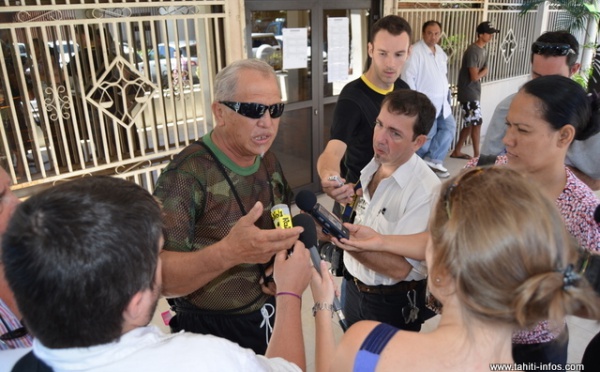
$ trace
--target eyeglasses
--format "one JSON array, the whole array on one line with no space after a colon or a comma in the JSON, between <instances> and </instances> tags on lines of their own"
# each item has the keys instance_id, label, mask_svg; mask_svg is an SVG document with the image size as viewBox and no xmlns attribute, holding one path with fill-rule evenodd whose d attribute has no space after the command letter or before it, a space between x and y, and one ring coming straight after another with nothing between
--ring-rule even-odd
<instances>
[{"instance_id":1,"label":"eyeglasses","mask_svg":"<svg viewBox=\"0 0 600 372\"><path fill-rule=\"evenodd\" d=\"M13 340L24 337L28 335L28 333L27 329L23 326L20 327L12 330L10 330L10 328L1 315L0 316L0 320L4 326L7 331L7 332L1 335L0 336L0 340L3 341L8 341Z\"/></svg>"},{"instance_id":2,"label":"eyeglasses","mask_svg":"<svg viewBox=\"0 0 600 372\"><path fill-rule=\"evenodd\" d=\"M228 107L237 113L243 116L254 119L258 119L262 117L268 109L271 118L278 118L283 115L284 109L284 103L277 103L270 106L258 103L235 102L231 101L220 101L218 102Z\"/></svg>"},{"instance_id":3,"label":"eyeglasses","mask_svg":"<svg viewBox=\"0 0 600 372\"><path fill-rule=\"evenodd\" d=\"M575 54L575 52L569 44L563 44L540 42L534 42L532 45L532 53L535 54L554 56L566 56L572 53Z\"/></svg>"},{"instance_id":4,"label":"eyeglasses","mask_svg":"<svg viewBox=\"0 0 600 372\"><path fill-rule=\"evenodd\" d=\"M450 220L451 216L451 211L452 207L451 202L452 198L452 194L460 185L465 183L467 180L472 178L483 173L487 169L491 168L484 168L478 167L467 171L454 180L454 182L447 187L444 193L444 202L447 215Z\"/></svg>"},{"instance_id":5,"label":"eyeglasses","mask_svg":"<svg viewBox=\"0 0 600 372\"><path fill-rule=\"evenodd\" d=\"M28 335L28 333L27 329L23 326L16 329L12 330L11 330L1 335L0 336L0 340L5 341L13 340L16 339L24 337Z\"/></svg>"}]
</instances>

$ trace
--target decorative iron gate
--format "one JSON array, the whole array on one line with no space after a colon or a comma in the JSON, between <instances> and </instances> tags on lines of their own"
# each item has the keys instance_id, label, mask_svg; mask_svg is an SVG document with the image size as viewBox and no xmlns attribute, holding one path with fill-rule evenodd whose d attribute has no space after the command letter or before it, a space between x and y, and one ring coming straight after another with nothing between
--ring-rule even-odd
<instances>
[{"instance_id":1,"label":"decorative iron gate","mask_svg":"<svg viewBox=\"0 0 600 372\"><path fill-rule=\"evenodd\" d=\"M217 71L225 65L224 36L228 26L224 1L168 1L134 2L72 0L54 1L27 1L19 3L8 0L0 10L0 34L2 41L0 56L5 62L0 68L1 109L0 154L13 180L15 190L27 195L33 186L46 186L63 179L94 174L108 174L132 180L152 191L155 179L164 165L185 146L212 128L212 117L210 109L212 80Z\"/></svg>"}]
</instances>

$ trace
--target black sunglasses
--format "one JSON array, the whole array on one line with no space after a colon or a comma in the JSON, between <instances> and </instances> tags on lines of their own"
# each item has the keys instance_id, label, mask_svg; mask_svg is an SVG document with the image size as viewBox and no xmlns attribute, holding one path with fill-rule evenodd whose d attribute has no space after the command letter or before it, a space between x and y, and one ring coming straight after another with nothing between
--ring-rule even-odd
<instances>
[{"instance_id":1,"label":"black sunglasses","mask_svg":"<svg viewBox=\"0 0 600 372\"><path fill-rule=\"evenodd\" d=\"M535 54L554 56L566 56L572 53L574 54L575 52L569 44L561 44L541 42L534 42L532 45L532 53Z\"/></svg>"},{"instance_id":2,"label":"black sunglasses","mask_svg":"<svg viewBox=\"0 0 600 372\"><path fill-rule=\"evenodd\" d=\"M444 204L448 218L449 220L451 217L452 204L452 200L453 192L463 183L464 183L469 179L484 172L489 168L485 168L477 167L466 171L461 175L456 178L452 183L448 185L444 193L444 199L443 197Z\"/></svg>"},{"instance_id":3,"label":"black sunglasses","mask_svg":"<svg viewBox=\"0 0 600 372\"><path fill-rule=\"evenodd\" d=\"M262 117L268 110L271 118L278 118L283 115L284 109L284 103L277 103L270 106L258 103L235 102L231 101L220 101L218 102L228 107L237 113L243 116L254 119L258 119Z\"/></svg>"}]
</instances>

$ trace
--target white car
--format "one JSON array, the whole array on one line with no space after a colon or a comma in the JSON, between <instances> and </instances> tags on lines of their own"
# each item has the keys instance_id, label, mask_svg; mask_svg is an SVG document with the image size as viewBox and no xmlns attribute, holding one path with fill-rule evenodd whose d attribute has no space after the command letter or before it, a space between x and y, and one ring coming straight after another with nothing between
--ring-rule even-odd
<instances>
[{"instance_id":1,"label":"white car","mask_svg":"<svg viewBox=\"0 0 600 372\"><path fill-rule=\"evenodd\" d=\"M175 80L180 78L186 81L191 80L194 84L199 83L199 78L197 75L198 59L197 46L195 41L183 42L183 41L176 45L170 42L167 46L163 43L158 44L156 49L150 50L147 55L148 61L149 77L154 82L158 82L157 75L160 73L162 84L167 84L169 69L167 58L169 58L171 78ZM146 65L143 61L138 63L139 70L143 73ZM188 57L188 49L190 54ZM156 62L158 59L158 67Z\"/></svg>"},{"instance_id":2,"label":"white car","mask_svg":"<svg viewBox=\"0 0 600 372\"><path fill-rule=\"evenodd\" d=\"M68 65L70 58L79 52L79 45L70 41L61 41L63 42L55 41L49 41L47 44L50 49L52 54L58 59L59 65L62 68L63 65Z\"/></svg>"}]
</instances>

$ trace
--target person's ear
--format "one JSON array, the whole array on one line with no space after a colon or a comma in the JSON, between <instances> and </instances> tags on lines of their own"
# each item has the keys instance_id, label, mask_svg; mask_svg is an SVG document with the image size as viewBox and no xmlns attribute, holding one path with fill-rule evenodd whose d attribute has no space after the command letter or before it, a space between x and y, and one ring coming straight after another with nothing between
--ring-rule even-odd
<instances>
[{"instance_id":1,"label":"person's ear","mask_svg":"<svg viewBox=\"0 0 600 372\"><path fill-rule=\"evenodd\" d=\"M579 70L581 66L581 64L579 63L574 63L570 68L570 77L577 73Z\"/></svg>"},{"instance_id":2,"label":"person's ear","mask_svg":"<svg viewBox=\"0 0 600 372\"><path fill-rule=\"evenodd\" d=\"M214 101L211 105L211 109L215 118L216 124L216 126L221 126L224 122L223 116L224 114L224 106L217 101Z\"/></svg>"},{"instance_id":3,"label":"person's ear","mask_svg":"<svg viewBox=\"0 0 600 372\"><path fill-rule=\"evenodd\" d=\"M123 312L124 328L125 329L132 327L145 325L148 321L147 316L149 310L149 306L152 302L152 298L153 294L151 289L145 289L134 294Z\"/></svg>"},{"instance_id":4,"label":"person's ear","mask_svg":"<svg viewBox=\"0 0 600 372\"><path fill-rule=\"evenodd\" d=\"M368 56L371 58L373 58L373 53L374 47L372 42L368 42L367 46Z\"/></svg>"},{"instance_id":5,"label":"person's ear","mask_svg":"<svg viewBox=\"0 0 600 372\"><path fill-rule=\"evenodd\" d=\"M418 135L414 142L415 150L416 151L420 149L425 143L427 140L427 136L423 134L419 135Z\"/></svg>"},{"instance_id":6,"label":"person's ear","mask_svg":"<svg viewBox=\"0 0 600 372\"><path fill-rule=\"evenodd\" d=\"M568 124L559 129L558 144L559 147L567 147L574 141L576 129L570 124Z\"/></svg>"}]
</instances>

